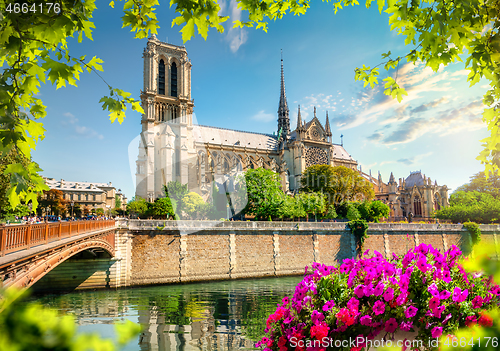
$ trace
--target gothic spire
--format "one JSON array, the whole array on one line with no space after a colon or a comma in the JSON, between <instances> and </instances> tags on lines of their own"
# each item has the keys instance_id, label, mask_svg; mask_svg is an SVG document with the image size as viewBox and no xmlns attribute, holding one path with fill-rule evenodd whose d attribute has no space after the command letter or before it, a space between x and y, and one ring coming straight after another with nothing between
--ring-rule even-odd
<instances>
[{"instance_id":1,"label":"gothic spire","mask_svg":"<svg viewBox=\"0 0 500 351\"><path fill-rule=\"evenodd\" d=\"M393 184L391 183L396 183L395 180L393 173L394 172L391 172L390 179L389 178L389 183Z\"/></svg>"},{"instance_id":2,"label":"gothic spire","mask_svg":"<svg viewBox=\"0 0 500 351\"><path fill-rule=\"evenodd\" d=\"M302 127L302 122L301 118L300 105L298 105L298 110L297 125L297 129L303 128Z\"/></svg>"},{"instance_id":3,"label":"gothic spire","mask_svg":"<svg viewBox=\"0 0 500 351\"><path fill-rule=\"evenodd\" d=\"M281 130L281 135L286 139L290 132L289 111L287 103L285 88L284 74L283 63L283 57L281 51L281 85L279 105L278 112L278 134Z\"/></svg>"},{"instance_id":4,"label":"gothic spire","mask_svg":"<svg viewBox=\"0 0 500 351\"><path fill-rule=\"evenodd\" d=\"M328 111L327 110L326 115L325 130L326 134L328 137L332 136L331 130L330 128L330 124L328 115Z\"/></svg>"}]
</instances>

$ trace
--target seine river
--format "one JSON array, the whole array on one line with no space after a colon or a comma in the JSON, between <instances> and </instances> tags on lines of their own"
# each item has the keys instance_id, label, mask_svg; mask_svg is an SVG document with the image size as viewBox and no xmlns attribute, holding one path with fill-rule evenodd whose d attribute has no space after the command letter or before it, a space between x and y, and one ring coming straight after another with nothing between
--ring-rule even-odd
<instances>
[{"instance_id":1,"label":"seine river","mask_svg":"<svg viewBox=\"0 0 500 351\"><path fill-rule=\"evenodd\" d=\"M139 288L80 292L61 295L46 295L35 299L40 302L63 313L70 313L74 315L79 326L79 332L98 333L102 336L112 338L114 334L113 323L127 319L142 325L143 331L138 337L127 345L123 350L132 351L201 350L236 350L253 349L255 342L263 336L267 316L276 309L276 305L286 295L291 296L301 277L289 277L285 278L274 278L159 286Z\"/></svg>"}]
</instances>

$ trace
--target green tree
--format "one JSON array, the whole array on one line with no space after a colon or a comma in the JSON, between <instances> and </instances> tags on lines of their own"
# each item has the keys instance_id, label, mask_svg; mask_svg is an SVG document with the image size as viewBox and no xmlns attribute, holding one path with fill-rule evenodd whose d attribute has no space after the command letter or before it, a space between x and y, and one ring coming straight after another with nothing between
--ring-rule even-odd
<instances>
[{"instance_id":1,"label":"green tree","mask_svg":"<svg viewBox=\"0 0 500 351\"><path fill-rule=\"evenodd\" d=\"M328 205L328 207L323 216L324 219L334 219L338 217L338 214L336 213L335 206L331 205Z\"/></svg>"},{"instance_id":2,"label":"green tree","mask_svg":"<svg viewBox=\"0 0 500 351\"><path fill-rule=\"evenodd\" d=\"M51 189L47 191L43 191L43 195L39 197L38 202L41 208L49 208L49 214L57 215L64 215L66 212L66 206L67 202L64 198L64 195L62 191L55 189ZM42 215L41 211L38 212Z\"/></svg>"},{"instance_id":3,"label":"green tree","mask_svg":"<svg viewBox=\"0 0 500 351\"><path fill-rule=\"evenodd\" d=\"M346 218L350 220L351 221L353 221L361 219L361 215L357 208L354 204L350 203L347 207L347 211Z\"/></svg>"},{"instance_id":4,"label":"green tree","mask_svg":"<svg viewBox=\"0 0 500 351\"><path fill-rule=\"evenodd\" d=\"M159 198L153 203L151 212L155 217L164 218L169 218L174 216L175 215L173 206L172 205L171 200L167 197L165 198Z\"/></svg>"},{"instance_id":5,"label":"green tree","mask_svg":"<svg viewBox=\"0 0 500 351\"><path fill-rule=\"evenodd\" d=\"M344 202L351 201L362 198L368 200L372 199L374 196L373 186L362 177L358 171L342 166L333 167L329 165L314 165L307 168L304 172L301 178L301 190L308 192L320 192L326 195L329 203L338 206Z\"/></svg>"},{"instance_id":6,"label":"green tree","mask_svg":"<svg viewBox=\"0 0 500 351\"><path fill-rule=\"evenodd\" d=\"M291 219L292 221L296 218L306 217L306 212L303 205L301 200L298 196L294 196L286 195L281 205L278 210L278 217L282 219L287 218Z\"/></svg>"},{"instance_id":7,"label":"green tree","mask_svg":"<svg viewBox=\"0 0 500 351\"><path fill-rule=\"evenodd\" d=\"M436 211L435 216L440 219L448 219L455 223L473 222L480 223L494 223L500 221L500 200L495 198L490 193L483 193L476 191L455 191L450 197L450 206Z\"/></svg>"},{"instance_id":8,"label":"green tree","mask_svg":"<svg viewBox=\"0 0 500 351\"><path fill-rule=\"evenodd\" d=\"M496 199L500 199L500 176L496 174L490 173L487 179L484 172L480 172L470 177L470 182L459 187L454 191L457 192L461 191L468 192L477 191L481 193L485 193L490 194Z\"/></svg>"},{"instance_id":9,"label":"green tree","mask_svg":"<svg viewBox=\"0 0 500 351\"><path fill-rule=\"evenodd\" d=\"M312 192L314 193L302 193L297 196L308 218L311 213L316 219L316 215L325 212L326 208L326 204L325 197L322 193L318 193Z\"/></svg>"},{"instance_id":10,"label":"green tree","mask_svg":"<svg viewBox=\"0 0 500 351\"><path fill-rule=\"evenodd\" d=\"M278 174L272 171L261 168L247 170L244 175L244 182L239 182L244 184L242 191L238 194L245 194L247 203L242 212L245 214L254 215L257 220L268 220L269 216L277 216L280 208L285 199L285 195L282 191ZM244 201L242 198L240 201Z\"/></svg>"},{"instance_id":11,"label":"green tree","mask_svg":"<svg viewBox=\"0 0 500 351\"><path fill-rule=\"evenodd\" d=\"M71 57L67 43L68 37L77 37L80 43L84 36L92 41L92 31L95 27L91 19L96 8L93 0L75 1L63 1L57 4L61 11L35 13L15 10L13 2L1 2L0 7L0 29L0 61L4 69L0 79L0 156L4 156L14 149L18 150L28 159L37 141L44 138L43 124L36 120L46 115L45 106L37 94L40 84L49 81L58 88L68 85L75 85L84 69L90 72L102 70L100 58ZM377 0L378 11L390 14L389 21L391 30L405 37L405 44L411 47L404 57L393 57L391 52L382 54L384 62L374 67L355 68L355 79L373 87L379 83L379 66L383 65L385 71L397 70L403 60L414 63L421 61L436 72L441 66L465 59L465 66L470 72L468 78L472 86L484 78L489 81L490 88L484 96L485 109L482 117L491 133L483 142L484 149L477 158L485 165L486 172L500 171L500 136L498 132L500 116L500 32L500 4L499 0L411 1L403 0L393 1ZM173 19L172 25L182 26L181 31L184 42L195 36L195 28L205 40L211 27L223 33L222 23L229 17L219 16L220 7L216 0L196 2L190 1L172 0L170 6L175 5L177 17ZM279 19L289 13L296 15L304 14L310 6L310 1L280 0L255 1L237 0L238 8L249 13L247 21L233 18L233 27L255 27L267 30L268 21ZM16 207L21 198L25 197L25 202L33 201L44 188L43 180L38 174L39 170L32 162L25 169L20 162L15 162L4 171L11 179L8 195L12 208ZM149 33L156 33L159 25L154 8L159 4L157 0L123 0L123 27L130 27L137 38L147 37ZM99 100L109 112L111 121L123 121L127 105L142 113L140 102L131 98L129 93L113 88L106 81L110 94ZM384 93L400 101L406 93L393 76L389 75L381 81L385 83ZM334 0L332 8L336 14L343 7L359 5L359 1L345 0ZM27 7L38 3L34 0L25 0ZM365 7L370 8L374 1L366 0ZM114 7L114 0L108 5Z\"/></svg>"},{"instance_id":12,"label":"green tree","mask_svg":"<svg viewBox=\"0 0 500 351\"><path fill-rule=\"evenodd\" d=\"M95 212L97 216L103 216L104 214L104 209L102 208L97 208ZM79 216L76 214L75 212L75 216Z\"/></svg>"},{"instance_id":13,"label":"green tree","mask_svg":"<svg viewBox=\"0 0 500 351\"><path fill-rule=\"evenodd\" d=\"M378 223L380 219L384 217L388 217L390 211L390 207L379 200L373 201L367 201L356 203L352 203L356 208L360 214L361 218L366 221L373 221Z\"/></svg>"},{"instance_id":14,"label":"green tree","mask_svg":"<svg viewBox=\"0 0 500 351\"><path fill-rule=\"evenodd\" d=\"M120 196L116 195L115 196L115 209L120 210L121 210L122 202Z\"/></svg>"},{"instance_id":15,"label":"green tree","mask_svg":"<svg viewBox=\"0 0 500 351\"><path fill-rule=\"evenodd\" d=\"M204 204L203 198L198 194L194 192L190 192L184 196L182 201L183 203L183 209L192 219L196 218L198 206Z\"/></svg>"},{"instance_id":16,"label":"green tree","mask_svg":"<svg viewBox=\"0 0 500 351\"><path fill-rule=\"evenodd\" d=\"M140 217L147 217L149 208L149 204L146 200L139 197L133 197L132 200L127 203L127 210L129 213L133 213Z\"/></svg>"}]
</instances>

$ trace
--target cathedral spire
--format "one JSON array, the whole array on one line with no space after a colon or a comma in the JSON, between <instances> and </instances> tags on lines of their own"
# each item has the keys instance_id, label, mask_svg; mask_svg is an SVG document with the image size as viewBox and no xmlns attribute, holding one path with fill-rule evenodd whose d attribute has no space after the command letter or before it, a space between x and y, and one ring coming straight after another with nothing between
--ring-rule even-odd
<instances>
[{"instance_id":1,"label":"cathedral spire","mask_svg":"<svg viewBox=\"0 0 500 351\"><path fill-rule=\"evenodd\" d=\"M297 125L297 129L303 128L302 127L302 122L300 109L300 105L298 105L298 110Z\"/></svg>"},{"instance_id":2,"label":"cathedral spire","mask_svg":"<svg viewBox=\"0 0 500 351\"><path fill-rule=\"evenodd\" d=\"M285 88L284 74L283 63L283 56L281 50L281 85L279 105L278 112L278 135L282 135L284 139L288 136L290 132L289 111L287 103Z\"/></svg>"},{"instance_id":3,"label":"cathedral spire","mask_svg":"<svg viewBox=\"0 0 500 351\"><path fill-rule=\"evenodd\" d=\"M332 135L330 127L330 124L328 115L328 111L326 111L326 118L325 127L326 135L329 137L333 136Z\"/></svg>"}]
</instances>

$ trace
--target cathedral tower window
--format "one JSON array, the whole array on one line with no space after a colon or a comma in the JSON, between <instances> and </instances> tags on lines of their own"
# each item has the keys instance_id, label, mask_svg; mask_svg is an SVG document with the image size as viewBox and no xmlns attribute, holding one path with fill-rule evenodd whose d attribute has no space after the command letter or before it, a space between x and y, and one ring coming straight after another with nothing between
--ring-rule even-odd
<instances>
[{"instance_id":1,"label":"cathedral tower window","mask_svg":"<svg viewBox=\"0 0 500 351\"><path fill-rule=\"evenodd\" d=\"M177 97L177 67L175 62L173 62L171 66L171 96L176 97Z\"/></svg>"},{"instance_id":2,"label":"cathedral tower window","mask_svg":"<svg viewBox=\"0 0 500 351\"><path fill-rule=\"evenodd\" d=\"M159 70L158 89L158 94L163 95L165 95L165 64L162 58L159 63Z\"/></svg>"}]
</instances>

